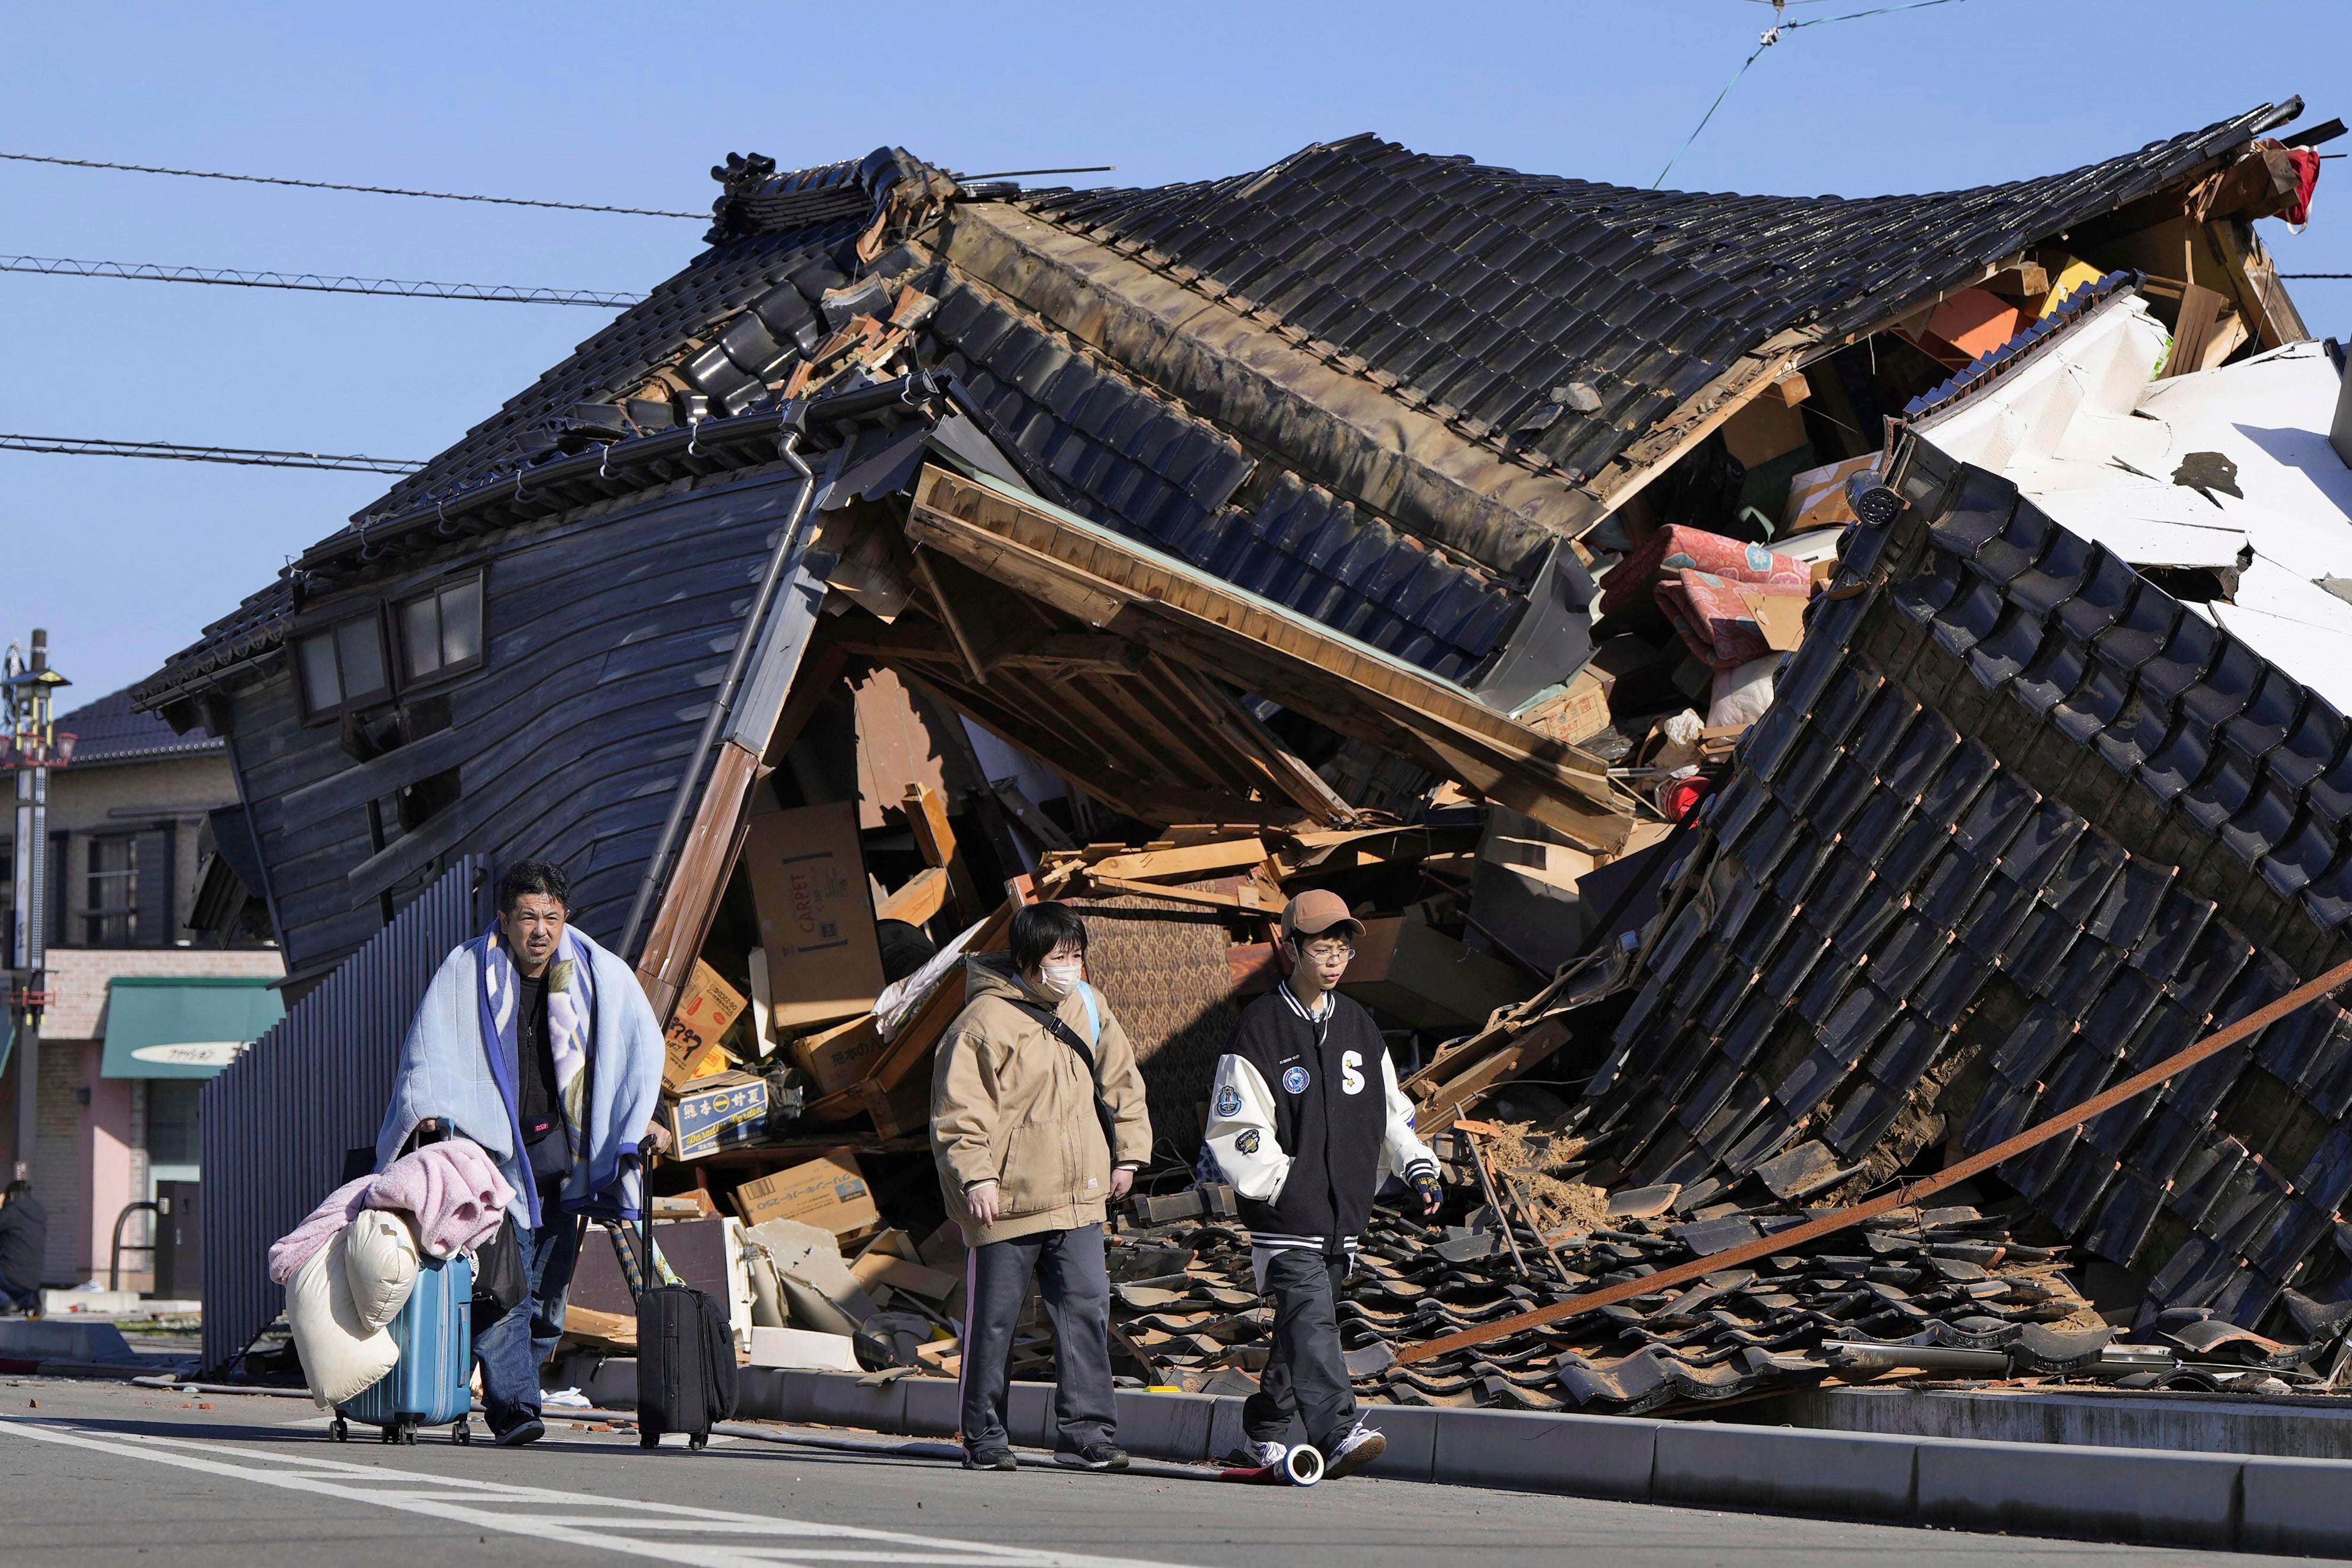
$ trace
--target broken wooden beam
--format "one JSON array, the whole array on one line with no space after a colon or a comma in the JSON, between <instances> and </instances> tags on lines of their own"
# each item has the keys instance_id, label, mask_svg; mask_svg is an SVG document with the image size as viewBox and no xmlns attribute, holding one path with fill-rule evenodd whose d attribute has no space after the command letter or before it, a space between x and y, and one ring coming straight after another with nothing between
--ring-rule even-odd
<instances>
[{"instance_id":1,"label":"broken wooden beam","mask_svg":"<svg viewBox=\"0 0 2352 1568\"><path fill-rule=\"evenodd\" d=\"M1406 1364L1435 1359L1517 1332L1555 1323L1796 1248L1895 1209L1909 1207L2074 1129L2252 1036L2352 980L2352 961L2348 961L2183 1050L2000 1143L1880 1196L1815 1219L1633 1279L1409 1347L1398 1359Z\"/></svg>"}]
</instances>

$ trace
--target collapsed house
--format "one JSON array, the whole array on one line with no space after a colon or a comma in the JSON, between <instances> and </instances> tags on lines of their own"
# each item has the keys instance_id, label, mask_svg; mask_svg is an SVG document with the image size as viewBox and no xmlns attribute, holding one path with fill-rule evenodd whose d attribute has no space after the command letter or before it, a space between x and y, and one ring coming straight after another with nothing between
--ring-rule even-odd
<instances>
[{"instance_id":1,"label":"collapsed house","mask_svg":"<svg viewBox=\"0 0 2352 1568\"><path fill-rule=\"evenodd\" d=\"M1175 1196L1197 1152L1198 1103L1234 999L1272 984L1267 922L1290 893L1331 887L1368 916L1374 935L1349 981L1389 1030L1433 1131L1515 1104L1584 1184L1677 1191L1622 1213L1589 1257L1462 1147L1454 1172L1486 1194L1475 1237L1398 1227L1352 1333L1369 1388L1538 1405L1567 1340L1546 1340L1543 1366L1514 1378L1473 1364L1417 1383L1382 1355L1658 1251L1776 1156L1817 1138L1845 1179L1888 1173L1925 1142L1881 1147L1924 1079L1959 1082L1952 1031L1982 1033L2001 1015L1953 979L1955 951L1909 953L1942 978L1902 1044L1868 1055L1884 1023L1851 990L1909 1005L1853 937L1783 1017L1783 998L1725 982L1822 911L1778 889L1800 846L1843 841L1803 815L1852 714L1805 730L1863 665L1818 671L1884 623L1893 589L1852 595L1844 480L1878 466L1889 417L2023 335L2055 342L2138 268L2142 338L2161 329L2198 376L2245 373L2308 338L2251 223L2309 202L2296 100L2067 174L1953 195L1833 200L1626 190L1431 157L1368 137L1311 147L1263 171L1155 191L965 185L893 149L797 174L730 157L709 249L136 689L138 702L224 737L237 768L258 887L289 968L289 992L321 988L399 931L460 870L543 855L569 870L575 921L634 963L670 1026L672 1115L688 1155L659 1185L725 1227L827 1215L834 1241L864 1241L853 1304L776 1272L774 1313L865 1333L877 1354L936 1367L942 1299L898 1289L929 1329L867 1330L895 1298L887 1278L953 1282L922 1150L929 1052L960 1002L956 959L999 942L1019 901L1072 900L1095 932L1095 976L1139 1042L1163 1142L1151 1224L1172 1226L1116 1275L1163 1320L1123 1331L1143 1375L1196 1384L1253 1364L1213 1187ZM339 1149L207 1208L226 1227L206 1279L255 1272L257 1237L331 1183ZM350 1092L388 1078L400 998L353 1026ZM1798 1035L1842 1018L1823 1089L1776 1101ZM1569 1061L1622 1008L1620 1054L1572 1106ZM222 1105L278 1070L267 1038L228 1075ZM2062 1321L2080 1300L2049 1286L2014 1304L2026 1321ZM1828 1363L1756 1343L1768 1373L1821 1376ZM1948 872L1937 916L1966 917L1982 888ZM207 1121L225 1165L263 1129ZM206 1321L215 1363L263 1325ZM1897 453L1896 483L1941 461L1924 442ZM1974 775L1927 756L1945 793Z\"/></svg>"}]
</instances>

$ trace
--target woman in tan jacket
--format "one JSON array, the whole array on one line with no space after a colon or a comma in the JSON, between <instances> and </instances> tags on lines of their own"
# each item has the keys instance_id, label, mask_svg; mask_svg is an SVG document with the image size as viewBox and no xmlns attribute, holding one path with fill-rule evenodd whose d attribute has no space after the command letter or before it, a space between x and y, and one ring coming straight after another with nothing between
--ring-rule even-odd
<instances>
[{"instance_id":1,"label":"woman in tan jacket","mask_svg":"<svg viewBox=\"0 0 2352 1568\"><path fill-rule=\"evenodd\" d=\"M967 961L967 1001L935 1054L930 1134L949 1212L959 1218L968 1251L960 1394L967 1468L1015 1469L1004 1420L1013 1333L1033 1275L1038 1279L1056 1342L1058 1462L1090 1469L1124 1469L1129 1456L1113 1443L1117 1410L1108 1352L1108 1288L1103 1232L1108 1204L1125 1196L1152 1145L1142 1082L1130 1044L1100 996L1083 981L1086 928L1066 905L1047 901L1018 910L1010 922L1009 954L985 954Z\"/></svg>"}]
</instances>

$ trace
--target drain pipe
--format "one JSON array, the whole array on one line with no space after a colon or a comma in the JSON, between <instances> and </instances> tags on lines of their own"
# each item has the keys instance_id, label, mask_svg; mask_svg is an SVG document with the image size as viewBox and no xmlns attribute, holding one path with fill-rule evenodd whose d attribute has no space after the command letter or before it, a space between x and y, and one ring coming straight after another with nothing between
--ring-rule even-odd
<instances>
[{"instance_id":1,"label":"drain pipe","mask_svg":"<svg viewBox=\"0 0 2352 1568\"><path fill-rule=\"evenodd\" d=\"M801 490L762 577L738 644L672 801L671 807L632 905L618 951L625 956L635 953L636 939L685 821L702 767L727 719L816 490L816 476L797 449L807 425L807 404L797 400L783 412L780 422L784 431L778 455L801 475Z\"/></svg>"}]
</instances>

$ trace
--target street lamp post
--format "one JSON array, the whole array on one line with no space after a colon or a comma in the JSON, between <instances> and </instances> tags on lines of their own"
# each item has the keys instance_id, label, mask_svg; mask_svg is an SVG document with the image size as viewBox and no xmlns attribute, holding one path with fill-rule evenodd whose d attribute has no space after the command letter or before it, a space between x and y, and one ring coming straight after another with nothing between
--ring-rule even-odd
<instances>
[{"instance_id":1,"label":"street lamp post","mask_svg":"<svg viewBox=\"0 0 2352 1568\"><path fill-rule=\"evenodd\" d=\"M28 652L12 644L0 668L0 713L6 730L0 737L0 768L16 773L16 805L9 963L16 977L8 1001L15 1026L17 1079L15 1177L30 1180L37 1135L40 1023L49 1001L46 973L47 813L48 772L70 760L74 738L54 733L52 700L55 689L70 682L48 668L47 631L35 629Z\"/></svg>"}]
</instances>

